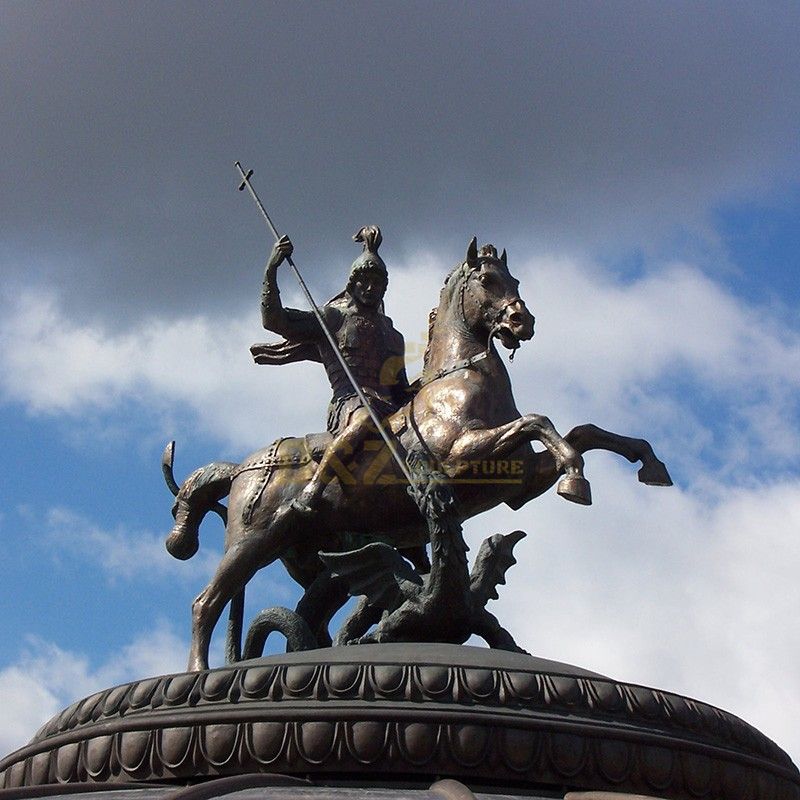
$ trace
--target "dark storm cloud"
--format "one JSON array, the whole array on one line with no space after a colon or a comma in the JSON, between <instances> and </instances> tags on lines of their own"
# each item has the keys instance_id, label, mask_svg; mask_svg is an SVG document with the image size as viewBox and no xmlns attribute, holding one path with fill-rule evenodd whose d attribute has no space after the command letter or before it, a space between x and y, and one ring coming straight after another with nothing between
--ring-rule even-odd
<instances>
[{"instance_id":1,"label":"dark storm cloud","mask_svg":"<svg viewBox=\"0 0 800 800\"><path fill-rule=\"evenodd\" d=\"M256 167L256 181L281 228L289 232L320 296L336 289L356 251L348 237L362 224L375 221L384 226L387 257L422 243L455 259L472 232L509 243L538 241L542 249L570 251L643 245L678 225L696 221L716 202L770 186L783 171L796 178L800 71L798 5L649 3L583 4L421 3L207 4L102 2L75 4L5 3L0 37L2 177L0 262L11 286L33 282L57 287L72 314L100 313L124 322L130 314L178 314L233 302L257 290L269 240L251 202L235 191L234 159Z\"/></svg>"}]
</instances>

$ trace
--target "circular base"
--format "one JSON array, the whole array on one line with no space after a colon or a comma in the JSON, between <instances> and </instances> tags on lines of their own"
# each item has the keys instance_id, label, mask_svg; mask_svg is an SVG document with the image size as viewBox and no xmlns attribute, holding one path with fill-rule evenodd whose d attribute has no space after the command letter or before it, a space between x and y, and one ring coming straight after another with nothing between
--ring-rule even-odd
<instances>
[{"instance_id":1,"label":"circular base","mask_svg":"<svg viewBox=\"0 0 800 800\"><path fill-rule=\"evenodd\" d=\"M472 787L489 786L544 791L607 790L685 800L707 798L730 800L800 800L800 775L786 754L759 732L736 717L702 703L665 692L618 682L576 667L514 653L454 645L397 644L355 646L277 655L204 672L151 678L100 692L67 708L39 731L30 744L0 762L0 788L60 783L158 781L263 772L308 776L319 784L346 781L386 786L396 781L454 778Z\"/></svg>"}]
</instances>

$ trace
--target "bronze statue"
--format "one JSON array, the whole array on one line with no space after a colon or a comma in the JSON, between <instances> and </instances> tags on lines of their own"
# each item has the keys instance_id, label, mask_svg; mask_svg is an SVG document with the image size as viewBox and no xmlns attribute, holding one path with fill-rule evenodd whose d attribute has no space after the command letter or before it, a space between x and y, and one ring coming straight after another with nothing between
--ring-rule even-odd
<instances>
[{"instance_id":1,"label":"bronze statue","mask_svg":"<svg viewBox=\"0 0 800 800\"><path fill-rule=\"evenodd\" d=\"M470 573L467 566L467 547L462 534L462 522L450 480L412 452L409 459L415 474L414 496L428 526L432 556L430 570L424 575L416 574L394 547L381 543L373 543L351 552L318 554L333 576L345 581L349 592L360 600L338 632L334 644L343 645L401 641L465 643L474 634L483 638L491 648L523 652L512 636L486 608L488 600L498 598L497 585L504 583L506 570L514 564L513 546L527 534L518 530L508 535L496 534L483 541Z\"/></svg>"},{"instance_id":2,"label":"bronze statue","mask_svg":"<svg viewBox=\"0 0 800 800\"><path fill-rule=\"evenodd\" d=\"M464 259L446 278L438 306L431 314L428 345L417 395L388 417L386 425L408 461L429 464L431 470L446 477L457 523L504 502L516 510L557 483L560 495L584 505L592 501L584 475L582 453L600 447L642 464L638 480L652 485L671 485L668 472L646 441L617 435L590 425L579 426L562 438L546 416L518 413L507 370L494 345L495 339L512 352L533 335L534 320L518 292L519 282L509 273L505 251L500 256L490 244L479 249L473 238ZM428 540L430 519L422 517L424 487L412 485L418 499L409 494L407 475L386 459L376 468L375 451L361 445L349 465L349 479L325 483L323 499L313 515L296 514L290 505L317 473L315 438L281 439L237 464L215 462L193 472L178 491L174 508L176 522L166 544L174 556L188 559L197 549L200 520L228 494L229 498L224 555L215 575L193 603L189 670L207 669L210 636L226 603L238 597L257 570L279 558L307 592L296 611L305 618L319 645L328 621L342 600L342 587L331 581L332 571L317 554L350 551L369 541L387 542L398 548L418 548ZM401 625L390 626L381 640L407 640L415 635ZM391 615L412 597L401 593L384 611ZM444 641L462 640L464 629L444 633ZM516 649L516 644L501 637L493 645ZM356 638L364 636L362 621L352 626ZM547 450L535 453L530 442L540 441ZM491 469L475 470L475 464L491 465ZM368 617L374 620L375 605Z\"/></svg>"},{"instance_id":3,"label":"bronze statue","mask_svg":"<svg viewBox=\"0 0 800 800\"><path fill-rule=\"evenodd\" d=\"M320 309L328 329L334 336L339 350L377 415L382 419L394 412L410 398L404 358L404 339L383 311L383 299L388 283L388 271L378 252L383 237L378 226L365 226L352 238L364 245L363 253L353 262L346 288ZM332 465L359 448L374 429L369 414L362 404L312 312L284 308L281 303L277 280L277 268L294 251L290 240L285 236L276 242L265 270L261 302L262 322L265 329L287 337L280 345L257 344L250 349L258 364L281 364L302 360L319 361L325 368L333 392L328 411L327 428L334 438L327 446L315 474L300 494L292 500L291 507L301 514L311 514L317 508L328 479L335 476L331 473Z\"/></svg>"}]
</instances>

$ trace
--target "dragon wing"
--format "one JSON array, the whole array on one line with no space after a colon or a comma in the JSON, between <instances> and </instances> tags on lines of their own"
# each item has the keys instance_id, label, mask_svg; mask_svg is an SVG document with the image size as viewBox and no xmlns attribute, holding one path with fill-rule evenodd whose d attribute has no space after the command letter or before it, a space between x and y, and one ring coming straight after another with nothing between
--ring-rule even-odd
<instances>
[{"instance_id":1,"label":"dragon wing","mask_svg":"<svg viewBox=\"0 0 800 800\"><path fill-rule=\"evenodd\" d=\"M470 591L479 606L483 608L489 599L498 599L497 585L505 585L505 572L517 562L513 555L513 548L517 542L526 536L525 532L518 530L506 535L496 533L484 540L477 554L473 568L470 575Z\"/></svg>"},{"instance_id":2,"label":"dragon wing","mask_svg":"<svg viewBox=\"0 0 800 800\"><path fill-rule=\"evenodd\" d=\"M333 576L342 578L346 584L351 596L365 595L370 603L384 610L393 610L404 600L415 593L422 584L422 579L396 549L385 543L372 543L356 550L339 553L319 553L319 557L330 570Z\"/></svg>"}]
</instances>

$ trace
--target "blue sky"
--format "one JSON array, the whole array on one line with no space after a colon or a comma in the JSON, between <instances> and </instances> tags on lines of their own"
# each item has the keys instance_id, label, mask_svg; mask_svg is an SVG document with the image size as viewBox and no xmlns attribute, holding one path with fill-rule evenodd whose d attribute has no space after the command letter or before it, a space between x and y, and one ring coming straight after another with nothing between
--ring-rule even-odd
<instances>
[{"instance_id":1,"label":"blue sky","mask_svg":"<svg viewBox=\"0 0 800 800\"><path fill-rule=\"evenodd\" d=\"M218 458L237 459L279 436L322 428L329 389L317 364L268 369L251 364L247 347L261 338L257 299L269 238L248 198L235 191L234 159L256 168L255 182L279 225L295 240L297 260L319 300L338 292L356 252L349 237L361 224L380 223L391 277L386 307L409 342L409 373L417 372L427 312L472 235L508 248L510 265L537 320L537 332L510 367L520 408L547 414L563 432L583 421L651 439L677 483L671 490L643 488L626 462L591 453L586 462L595 502L586 510L550 495L516 513L500 509L468 525L472 552L488 533L527 530L496 611L528 650L624 679L693 695L741 715L800 759L795 719L800 711L799 540L800 228L800 10L793 4L720 3L455 4L158 4L4 5L0 45L2 70L0 197L0 425L3 446L0 523L3 540L0 640L1 751L23 744L41 722L77 697L116 682L184 667L190 601L205 584L221 549L221 526L207 521L199 556L183 564L163 551L171 501L158 469L164 443L177 439L177 475ZM257 578L249 592L250 613L267 604L291 604L298 591L277 566ZM303 305L287 275L282 277L286 302Z\"/></svg>"}]
</instances>

